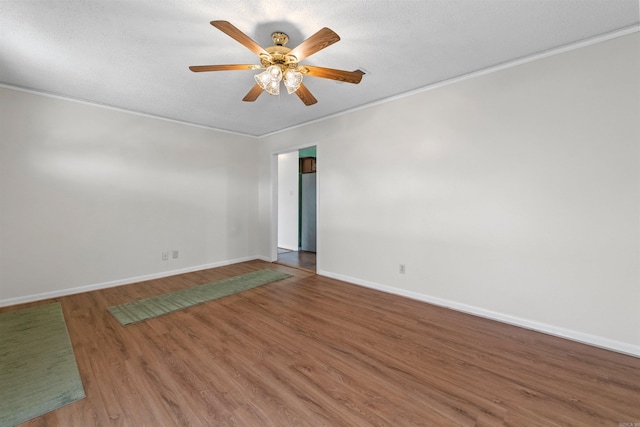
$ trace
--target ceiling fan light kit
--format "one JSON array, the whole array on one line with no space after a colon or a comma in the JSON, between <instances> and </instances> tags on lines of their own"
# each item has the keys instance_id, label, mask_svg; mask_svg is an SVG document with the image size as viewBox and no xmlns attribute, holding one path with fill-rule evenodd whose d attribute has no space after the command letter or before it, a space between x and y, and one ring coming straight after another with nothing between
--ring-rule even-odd
<instances>
[{"instance_id":1,"label":"ceiling fan light kit","mask_svg":"<svg viewBox=\"0 0 640 427\"><path fill-rule=\"evenodd\" d=\"M192 72L238 70L265 70L254 76L256 83L242 100L253 103L263 91L273 95L280 95L280 83L283 82L289 94L296 93L303 103L308 106L318 102L302 82L304 75L358 84L364 74L361 70L349 71L311 66L300 65L300 61L340 40L339 36L327 27L323 28L292 49L285 46L289 39L287 34L280 32L275 32L271 35L274 45L264 49L252 39L227 21L211 21L211 25L228 35L259 56L260 65L250 64L237 64L194 66L189 67Z\"/></svg>"}]
</instances>

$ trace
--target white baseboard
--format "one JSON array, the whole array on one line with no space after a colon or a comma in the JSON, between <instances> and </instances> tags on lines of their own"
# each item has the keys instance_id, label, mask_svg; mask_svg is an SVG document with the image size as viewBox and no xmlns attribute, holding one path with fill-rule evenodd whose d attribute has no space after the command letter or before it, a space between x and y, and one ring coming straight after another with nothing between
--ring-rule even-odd
<instances>
[{"instance_id":1,"label":"white baseboard","mask_svg":"<svg viewBox=\"0 0 640 427\"><path fill-rule=\"evenodd\" d=\"M317 274L338 280L388 293L405 297L458 311L540 332L597 347L633 356L640 357L640 346L589 334L517 317L477 307L419 293L363 280L318 269Z\"/></svg>"},{"instance_id":2,"label":"white baseboard","mask_svg":"<svg viewBox=\"0 0 640 427\"><path fill-rule=\"evenodd\" d=\"M259 259L267 260L259 256L253 256L195 266L174 270L166 271L140 276L106 282L71 288L7 299L0 299L0 307L8 306L70 295L129 284L160 278L197 271L213 268Z\"/></svg>"}]
</instances>

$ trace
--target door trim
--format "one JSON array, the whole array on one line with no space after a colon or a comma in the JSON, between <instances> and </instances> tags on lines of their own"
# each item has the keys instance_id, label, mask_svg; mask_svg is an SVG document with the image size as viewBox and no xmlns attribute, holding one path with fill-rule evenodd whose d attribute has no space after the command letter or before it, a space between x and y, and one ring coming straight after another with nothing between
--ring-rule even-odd
<instances>
[{"instance_id":1,"label":"door trim","mask_svg":"<svg viewBox=\"0 0 640 427\"><path fill-rule=\"evenodd\" d=\"M316 160L320 159L321 155L320 143L307 143L272 151L270 162L270 178L271 187L270 210L270 256L271 262L276 262L278 258L277 250L278 234L278 155L292 152L307 148L316 147ZM316 271L320 271L321 261L321 255L322 239L319 231L321 222L320 206L321 172L317 170L316 175L316 267Z\"/></svg>"}]
</instances>

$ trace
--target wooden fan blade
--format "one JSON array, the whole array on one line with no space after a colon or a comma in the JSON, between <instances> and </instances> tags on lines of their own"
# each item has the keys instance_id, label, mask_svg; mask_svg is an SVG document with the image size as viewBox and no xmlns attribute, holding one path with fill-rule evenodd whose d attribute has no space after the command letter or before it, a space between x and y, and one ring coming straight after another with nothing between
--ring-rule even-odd
<instances>
[{"instance_id":1,"label":"wooden fan blade","mask_svg":"<svg viewBox=\"0 0 640 427\"><path fill-rule=\"evenodd\" d=\"M335 80L355 84L359 84L364 74L361 70L349 71L328 68L304 65L301 71L304 75Z\"/></svg>"},{"instance_id":2,"label":"wooden fan blade","mask_svg":"<svg viewBox=\"0 0 640 427\"><path fill-rule=\"evenodd\" d=\"M301 84L299 88L295 92L305 105L308 106L312 105L316 103L317 103L317 99L315 98L304 84Z\"/></svg>"},{"instance_id":3,"label":"wooden fan blade","mask_svg":"<svg viewBox=\"0 0 640 427\"><path fill-rule=\"evenodd\" d=\"M256 83L252 88L245 96L242 100L246 102L254 102L259 96L263 91L263 89Z\"/></svg>"},{"instance_id":4,"label":"wooden fan blade","mask_svg":"<svg viewBox=\"0 0 640 427\"><path fill-rule=\"evenodd\" d=\"M210 21L211 25L223 32L243 45L253 52L258 55L269 55L268 52L259 45L252 39L240 30L227 21Z\"/></svg>"},{"instance_id":5,"label":"wooden fan blade","mask_svg":"<svg viewBox=\"0 0 640 427\"><path fill-rule=\"evenodd\" d=\"M254 70L262 68L261 66L253 64L225 64L221 65L208 65L194 66L190 66L189 69L194 72L222 71L233 70Z\"/></svg>"},{"instance_id":6,"label":"wooden fan blade","mask_svg":"<svg viewBox=\"0 0 640 427\"><path fill-rule=\"evenodd\" d=\"M299 45L290 51L286 56L293 56L296 58L296 62L300 62L305 58L335 43L340 40L339 36L329 28L324 27L320 30L308 38Z\"/></svg>"}]
</instances>

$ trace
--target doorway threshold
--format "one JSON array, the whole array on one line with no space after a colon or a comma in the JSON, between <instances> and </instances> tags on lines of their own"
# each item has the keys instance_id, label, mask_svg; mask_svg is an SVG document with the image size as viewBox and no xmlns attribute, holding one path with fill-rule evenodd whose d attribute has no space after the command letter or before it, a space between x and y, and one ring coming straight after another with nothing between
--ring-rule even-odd
<instances>
[{"instance_id":1,"label":"doorway threshold","mask_svg":"<svg viewBox=\"0 0 640 427\"><path fill-rule=\"evenodd\" d=\"M281 252L279 251L276 263L287 266L303 270L314 273L316 273L316 252L311 252L299 250L300 251L295 251Z\"/></svg>"}]
</instances>

